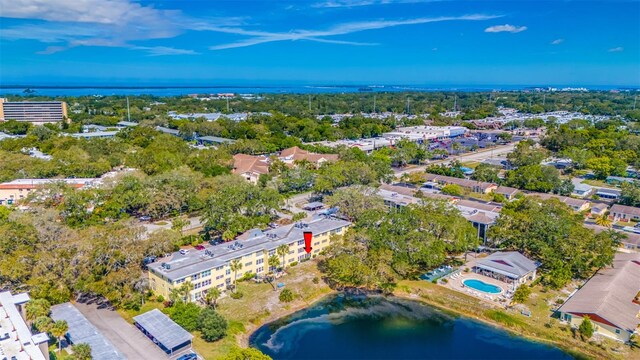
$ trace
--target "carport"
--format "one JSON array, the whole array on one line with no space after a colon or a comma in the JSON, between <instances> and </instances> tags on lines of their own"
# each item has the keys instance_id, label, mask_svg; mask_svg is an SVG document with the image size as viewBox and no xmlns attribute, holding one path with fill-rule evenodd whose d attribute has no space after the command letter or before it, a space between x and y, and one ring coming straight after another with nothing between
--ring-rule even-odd
<instances>
[{"instance_id":1,"label":"carport","mask_svg":"<svg viewBox=\"0 0 640 360\"><path fill-rule=\"evenodd\" d=\"M139 329L166 353L172 355L176 350L180 350L191 346L193 335L192 335L173 321L166 315L157 309L152 310L133 318L135 326Z\"/></svg>"}]
</instances>

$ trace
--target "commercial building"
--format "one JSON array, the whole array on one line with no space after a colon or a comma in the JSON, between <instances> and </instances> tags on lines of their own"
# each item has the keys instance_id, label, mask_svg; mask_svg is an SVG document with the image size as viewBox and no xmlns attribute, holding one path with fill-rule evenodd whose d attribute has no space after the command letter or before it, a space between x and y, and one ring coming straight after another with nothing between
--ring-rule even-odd
<instances>
[{"instance_id":1,"label":"commercial building","mask_svg":"<svg viewBox=\"0 0 640 360\"><path fill-rule=\"evenodd\" d=\"M233 156L234 163L232 172L241 176L246 180L253 184L257 184L260 176L261 175L269 173L269 158L262 156L258 156L242 154L237 154Z\"/></svg>"},{"instance_id":2,"label":"commercial building","mask_svg":"<svg viewBox=\"0 0 640 360\"><path fill-rule=\"evenodd\" d=\"M49 123L53 123L67 120L67 106L65 102L57 101L32 101L10 102L5 98L0 98L0 121L16 120L22 122L27 122L39 124Z\"/></svg>"},{"instance_id":3,"label":"commercial building","mask_svg":"<svg viewBox=\"0 0 640 360\"><path fill-rule=\"evenodd\" d=\"M616 204L611 207L610 211L610 215L614 221L620 221L627 222L631 220L637 221L640 220L640 208L622 205Z\"/></svg>"},{"instance_id":4,"label":"commercial building","mask_svg":"<svg viewBox=\"0 0 640 360\"><path fill-rule=\"evenodd\" d=\"M114 347L114 345L74 306L69 302L52 306L51 311L51 318L55 321L62 320L67 322L68 328L66 336L67 340L74 344L86 343L90 346L91 350L92 359L97 360L124 360L127 358Z\"/></svg>"},{"instance_id":5,"label":"commercial building","mask_svg":"<svg viewBox=\"0 0 640 360\"><path fill-rule=\"evenodd\" d=\"M210 288L215 287L222 289L233 283L235 275L231 269L230 265L235 259L242 264L242 269L238 272L238 276L248 273L264 276L270 271L268 263L268 258L276 253L276 249L282 245L286 245L290 251L285 255L284 264L289 265L294 262L305 260L318 254L330 245L332 235L342 236L351 223L340 219L329 217L317 216L308 221L300 222L266 231L258 229L251 230L238 237L235 241L212 246L207 245L204 250L193 250L187 253L175 252L169 259L156 262L148 265L150 286L154 292L167 298L173 288L179 287L187 281L193 283L193 289L190 293L190 299L195 300L202 298ZM313 236L311 253L305 252L304 232L311 232ZM281 263L283 259L279 256Z\"/></svg>"},{"instance_id":6,"label":"commercial building","mask_svg":"<svg viewBox=\"0 0 640 360\"><path fill-rule=\"evenodd\" d=\"M404 139L421 144L439 140L443 140L463 136L467 133L468 129L460 126L415 126L411 127L403 127L395 129L393 132L384 133L383 137L390 140L396 140Z\"/></svg>"},{"instance_id":7,"label":"commercial building","mask_svg":"<svg viewBox=\"0 0 640 360\"><path fill-rule=\"evenodd\" d=\"M22 293L13 295L8 291L0 292L0 354L4 359L29 360L42 360L49 359L48 343L49 339L47 333L31 334L30 327L25 321L25 304L31 299L27 293Z\"/></svg>"},{"instance_id":8,"label":"commercial building","mask_svg":"<svg viewBox=\"0 0 640 360\"><path fill-rule=\"evenodd\" d=\"M572 327L577 328L582 322L585 316L588 316L595 326L595 333L624 342L628 342L633 333L637 333L640 322L640 253L616 253L612 266L600 270L567 300L558 311L562 321L569 323Z\"/></svg>"},{"instance_id":9,"label":"commercial building","mask_svg":"<svg viewBox=\"0 0 640 360\"><path fill-rule=\"evenodd\" d=\"M59 182L63 182L70 186L77 188L94 185L100 179L92 178L67 178L65 179L19 179L3 183L0 184L0 205L11 205L22 199L27 197L30 193L47 185Z\"/></svg>"}]
</instances>

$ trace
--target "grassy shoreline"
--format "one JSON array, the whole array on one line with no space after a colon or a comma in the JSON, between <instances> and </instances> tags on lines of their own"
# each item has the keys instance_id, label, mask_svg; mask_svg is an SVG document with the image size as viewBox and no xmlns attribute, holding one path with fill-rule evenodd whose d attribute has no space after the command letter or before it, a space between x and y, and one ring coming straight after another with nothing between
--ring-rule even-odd
<instances>
[{"instance_id":1,"label":"grassy shoreline","mask_svg":"<svg viewBox=\"0 0 640 360\"><path fill-rule=\"evenodd\" d=\"M393 295L398 297L417 301L500 328L527 339L551 345L559 348L576 358L592 359L623 359L640 358L640 352L631 350L621 344L605 340L602 347L593 342L585 342L574 337L571 331L565 325L557 324L547 327L550 322L548 315L541 323L542 317L536 319L535 317L527 318L516 315L465 294L424 281L412 281L406 280L400 282ZM528 300L528 305L542 307L534 304L542 299ZM614 353L613 349L622 350Z\"/></svg>"}]
</instances>

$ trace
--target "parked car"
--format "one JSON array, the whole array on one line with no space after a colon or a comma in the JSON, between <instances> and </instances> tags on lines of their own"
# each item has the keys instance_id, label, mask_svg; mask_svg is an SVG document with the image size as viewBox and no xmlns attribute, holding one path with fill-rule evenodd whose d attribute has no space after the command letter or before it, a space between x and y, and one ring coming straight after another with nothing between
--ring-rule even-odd
<instances>
[{"instance_id":1,"label":"parked car","mask_svg":"<svg viewBox=\"0 0 640 360\"><path fill-rule=\"evenodd\" d=\"M195 360L199 357L196 356L198 355L194 353L191 353L180 356L175 360Z\"/></svg>"},{"instance_id":2,"label":"parked car","mask_svg":"<svg viewBox=\"0 0 640 360\"><path fill-rule=\"evenodd\" d=\"M151 219L151 217L149 216L140 216L139 219L141 221L150 221Z\"/></svg>"},{"instance_id":3,"label":"parked car","mask_svg":"<svg viewBox=\"0 0 640 360\"><path fill-rule=\"evenodd\" d=\"M195 249L200 251L205 250L205 247L202 245L198 245L194 247L196 248Z\"/></svg>"},{"instance_id":4,"label":"parked car","mask_svg":"<svg viewBox=\"0 0 640 360\"><path fill-rule=\"evenodd\" d=\"M181 255L185 255L189 253L189 250L184 249L180 249L179 252Z\"/></svg>"}]
</instances>

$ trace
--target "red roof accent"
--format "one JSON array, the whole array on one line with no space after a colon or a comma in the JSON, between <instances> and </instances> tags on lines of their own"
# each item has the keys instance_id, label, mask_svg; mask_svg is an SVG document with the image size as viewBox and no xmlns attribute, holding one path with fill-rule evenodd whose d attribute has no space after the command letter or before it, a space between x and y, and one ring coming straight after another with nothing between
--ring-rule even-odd
<instances>
[{"instance_id":1,"label":"red roof accent","mask_svg":"<svg viewBox=\"0 0 640 360\"><path fill-rule=\"evenodd\" d=\"M504 265L511 267L513 267L512 265L502 260L491 260L491 261Z\"/></svg>"},{"instance_id":2,"label":"red roof accent","mask_svg":"<svg viewBox=\"0 0 640 360\"><path fill-rule=\"evenodd\" d=\"M617 328L621 328L596 314L590 313L585 313L571 312L571 314L582 317L587 316L593 321L599 323L608 325Z\"/></svg>"}]
</instances>

